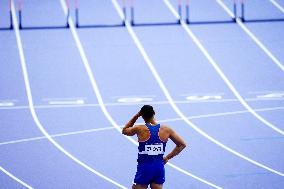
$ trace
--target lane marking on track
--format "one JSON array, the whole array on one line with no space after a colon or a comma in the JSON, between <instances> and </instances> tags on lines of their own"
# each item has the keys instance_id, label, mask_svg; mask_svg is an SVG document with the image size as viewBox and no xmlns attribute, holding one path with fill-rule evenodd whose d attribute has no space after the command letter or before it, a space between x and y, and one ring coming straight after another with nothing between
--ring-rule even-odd
<instances>
[{"instance_id":1,"label":"lane marking on track","mask_svg":"<svg viewBox=\"0 0 284 189\"><path fill-rule=\"evenodd\" d=\"M189 101L205 101L206 99L206 101L210 100L208 101L221 100L223 97L220 95L190 95L192 96L188 96L185 98Z\"/></svg>"},{"instance_id":2,"label":"lane marking on track","mask_svg":"<svg viewBox=\"0 0 284 189\"><path fill-rule=\"evenodd\" d=\"M5 174L11 178L25 187L29 189L33 189L34 188L18 178L14 175L2 167L0 165L0 170L5 173Z\"/></svg>"},{"instance_id":3,"label":"lane marking on track","mask_svg":"<svg viewBox=\"0 0 284 189\"><path fill-rule=\"evenodd\" d=\"M185 30L188 35L193 41L206 58L211 65L212 65L215 70L225 83L227 86L239 101L246 109L250 111L252 115L266 126L270 128L276 132L282 135L284 135L284 131L268 121L254 111L245 100L237 90L218 65L217 63L209 53L198 38L197 37L191 30L189 26L182 19L181 24L182 28ZM173 13L173 14L177 14L176 10L174 9L172 5L168 0L164 0L165 3ZM223 6L227 8L228 9L224 4L225 3L221 2ZM178 16L177 19L179 18Z\"/></svg>"},{"instance_id":4,"label":"lane marking on track","mask_svg":"<svg viewBox=\"0 0 284 189\"><path fill-rule=\"evenodd\" d=\"M118 98L117 101L121 103L131 103L146 102L152 102L153 100L153 98L149 98L143 97L145 98L141 97L125 97L123 98Z\"/></svg>"},{"instance_id":5,"label":"lane marking on track","mask_svg":"<svg viewBox=\"0 0 284 189\"><path fill-rule=\"evenodd\" d=\"M157 73L152 63L140 41L136 35L130 24L124 17L124 15L119 5L116 0L112 0L112 2L116 9L121 19L125 20L125 25L136 46L139 50L143 58L149 67L165 95L166 97L169 101L173 108L177 111L175 105L173 105L173 100L171 96L169 94L161 79ZM168 165L175 169L176 169L198 180L203 183L215 188L222 188L206 180L192 174L170 163L168 163Z\"/></svg>"},{"instance_id":6,"label":"lane marking on track","mask_svg":"<svg viewBox=\"0 0 284 189\"><path fill-rule=\"evenodd\" d=\"M55 138L58 137L62 137L76 135L90 133L102 131L117 129L115 127L111 126L110 127L106 127L91 129L89 129L77 131L63 133L51 135L51 137ZM242 110L238 111L224 112L208 114L192 116L187 117L187 119L194 120L194 119L198 119L214 117L218 117L231 115L235 115L249 113L247 110ZM34 137L22 139L8 141L4 142L0 142L0 146L3 145L15 144L20 143L34 141L45 139L47 138L45 136L41 136L39 137ZM267 112L277 110L284 110L284 107L274 107L272 108L265 108L255 109L255 111L262 112ZM167 118L169 119L158 120L159 123L167 123L179 121L182 121L182 118ZM119 125L120 128L124 127L124 125ZM145 124L143 123L136 123L139 124Z\"/></svg>"},{"instance_id":7,"label":"lane marking on track","mask_svg":"<svg viewBox=\"0 0 284 189\"><path fill-rule=\"evenodd\" d=\"M281 176L284 176L284 173L278 171L273 169L245 156L242 154L225 145L209 135L192 122L188 120L182 111L178 107L174 102L172 97L169 92L159 75L151 60L145 50L136 34L128 21L126 21L126 27L134 42L148 66L160 87L163 92L168 100L173 109L184 121L196 131L203 136L220 147L237 156L253 164L266 170ZM188 27L184 21L180 21L182 26L190 36L199 48L214 67L230 87L232 87L232 90L236 96L240 100L245 101L240 96L237 91L233 88L231 84L222 72L213 59L195 36ZM177 15L177 19L179 19L178 14L174 8L168 0L164 0L164 3L167 5L174 15ZM119 6L116 1L117 0L112 0L120 15L122 19L124 18L123 14ZM252 109L249 105L247 108L251 113L253 112L258 116ZM206 183L209 185L213 187L219 187L211 183ZM201 182L208 182L204 180ZM261 116L259 119L263 119ZM242 102L245 104L247 102ZM199 177L195 179L200 179Z\"/></svg>"},{"instance_id":8,"label":"lane marking on track","mask_svg":"<svg viewBox=\"0 0 284 189\"><path fill-rule=\"evenodd\" d=\"M256 96L258 97L256 98L263 99L283 99L284 97L284 92L280 92L278 93L270 93Z\"/></svg>"},{"instance_id":9,"label":"lane marking on track","mask_svg":"<svg viewBox=\"0 0 284 189\"><path fill-rule=\"evenodd\" d=\"M53 139L45 129L37 116L34 106L33 98L30 84L28 72L26 62L23 46L19 29L18 27L15 27L14 31L16 36L17 43L20 59L21 66L25 85L27 98L28 98L29 105L29 109L33 119L36 125L43 135L60 151L76 163L86 169L105 180L115 185L120 188L127 189L127 188L107 177L89 166L74 156ZM17 16L14 4L14 1L12 1L12 14L13 22L14 26L18 26L18 23ZM62 3L62 7L65 14L67 14L67 8L64 3L66 2L59 1Z\"/></svg>"},{"instance_id":10,"label":"lane marking on track","mask_svg":"<svg viewBox=\"0 0 284 189\"><path fill-rule=\"evenodd\" d=\"M251 32L241 20L240 18L236 18L236 21L237 23L250 37L270 58L284 73L284 66L270 51L255 35ZM232 11L220 0L216 0L219 5L224 9L231 18L234 18L234 15Z\"/></svg>"},{"instance_id":11,"label":"lane marking on track","mask_svg":"<svg viewBox=\"0 0 284 189\"><path fill-rule=\"evenodd\" d=\"M69 22L71 31L78 49L88 76L92 86L94 92L96 96L101 109L103 113L108 120L116 129L119 133L121 133L121 129L112 117L106 108L101 94L92 71L90 65L83 47L78 34L75 27L74 28L74 23L70 17L68 21ZM198 177L170 163L166 164L181 172L196 179L213 187L217 188L221 188ZM113 4L115 8L118 12L121 17L122 20L125 20L121 9L116 1L112 1ZM129 141L138 146L138 142L133 139L134 138L124 136L126 137ZM61 3L64 8L65 13L67 13L67 8L65 3L64 0L60 0Z\"/></svg>"},{"instance_id":12,"label":"lane marking on track","mask_svg":"<svg viewBox=\"0 0 284 189\"><path fill-rule=\"evenodd\" d=\"M13 102L0 102L0 107L11 107L15 106L15 103Z\"/></svg>"},{"instance_id":13,"label":"lane marking on track","mask_svg":"<svg viewBox=\"0 0 284 189\"><path fill-rule=\"evenodd\" d=\"M95 103L86 103L84 104L75 104L55 105L35 105L34 108L37 109L47 109L66 108L76 108L95 107L99 107L99 104ZM198 104L211 103L209 104L216 103L224 103L235 102L239 102L239 100L237 99L221 99L219 100L208 100L192 101L188 100L178 101L174 101L174 103L179 104ZM246 98L245 100L248 102L267 102L284 101L284 99L282 98ZM143 105L146 103L142 102L137 102L135 103L105 103L105 106L132 106ZM25 109L29 109L29 106L22 105L24 106L3 107L0 106L0 110L14 110ZM169 101L151 101L150 104L155 105L169 105Z\"/></svg>"},{"instance_id":14,"label":"lane marking on track","mask_svg":"<svg viewBox=\"0 0 284 189\"><path fill-rule=\"evenodd\" d=\"M271 3L276 7L284 14L284 9L279 3L274 0L270 0Z\"/></svg>"},{"instance_id":15,"label":"lane marking on track","mask_svg":"<svg viewBox=\"0 0 284 189\"><path fill-rule=\"evenodd\" d=\"M85 104L85 101L83 99L79 99L77 100L52 100L48 101L48 104L53 105L80 105Z\"/></svg>"}]
</instances>

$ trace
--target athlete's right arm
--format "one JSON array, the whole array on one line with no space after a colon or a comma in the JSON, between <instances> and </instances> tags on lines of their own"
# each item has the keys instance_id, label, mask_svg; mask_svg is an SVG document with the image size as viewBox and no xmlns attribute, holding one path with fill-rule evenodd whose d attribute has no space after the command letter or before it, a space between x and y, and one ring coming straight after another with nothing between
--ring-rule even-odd
<instances>
[{"instance_id":1,"label":"athlete's right arm","mask_svg":"<svg viewBox=\"0 0 284 189\"><path fill-rule=\"evenodd\" d=\"M137 134L137 127L133 127L133 126L138 118L142 115L141 114L139 111L136 115L134 115L132 119L126 124L122 130L122 134L129 136L133 136L133 135Z\"/></svg>"},{"instance_id":2,"label":"athlete's right arm","mask_svg":"<svg viewBox=\"0 0 284 189\"><path fill-rule=\"evenodd\" d=\"M169 130L169 135L170 133L169 137L176 145L176 146L173 150L173 151L168 154L168 155L164 157L164 162L165 164L172 158L177 155L186 147L186 143L184 141L175 131L170 128L168 128Z\"/></svg>"}]
</instances>

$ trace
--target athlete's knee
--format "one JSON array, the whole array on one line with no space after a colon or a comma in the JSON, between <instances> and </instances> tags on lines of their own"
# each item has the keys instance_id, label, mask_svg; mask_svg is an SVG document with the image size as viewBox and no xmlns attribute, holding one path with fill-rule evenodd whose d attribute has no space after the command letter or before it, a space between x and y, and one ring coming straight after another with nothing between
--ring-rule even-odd
<instances>
[{"instance_id":1,"label":"athlete's knee","mask_svg":"<svg viewBox=\"0 0 284 189\"><path fill-rule=\"evenodd\" d=\"M162 189L163 187L163 185L161 184L151 183L151 189Z\"/></svg>"},{"instance_id":2,"label":"athlete's knee","mask_svg":"<svg viewBox=\"0 0 284 189\"><path fill-rule=\"evenodd\" d=\"M147 189L148 186L146 185L133 184L132 187L132 189Z\"/></svg>"}]
</instances>

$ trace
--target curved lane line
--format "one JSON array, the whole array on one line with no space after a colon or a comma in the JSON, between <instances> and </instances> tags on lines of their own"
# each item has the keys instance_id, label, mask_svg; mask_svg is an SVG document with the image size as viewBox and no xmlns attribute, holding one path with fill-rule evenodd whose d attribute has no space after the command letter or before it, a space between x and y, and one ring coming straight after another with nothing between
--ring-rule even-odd
<instances>
[{"instance_id":1,"label":"curved lane line","mask_svg":"<svg viewBox=\"0 0 284 189\"><path fill-rule=\"evenodd\" d=\"M265 119L253 110L240 94L233 85L227 77L223 72L216 62L208 52L197 37L195 35L189 28L187 24L183 21L181 21L181 25L189 36L198 47L207 59L211 65L212 65L219 75L229 88L239 101L251 114L265 125L278 133L282 135L284 135L284 131L274 125ZM177 18L179 18L178 14L177 13L174 9L170 2L167 0L163 0L168 7Z\"/></svg>"},{"instance_id":2,"label":"curved lane line","mask_svg":"<svg viewBox=\"0 0 284 189\"><path fill-rule=\"evenodd\" d=\"M112 126L108 126L110 127L105 127L93 129L89 129L76 131L70 132L61 133L50 135L50 136L54 138L58 137L62 137L66 136L82 134L89 133L97 132L101 131L112 130L116 128ZM250 113L246 110L242 110L238 111L222 112L217 113L207 114L192 116L186 118L190 120L197 119L207 118L214 117L218 117L232 115L243 114ZM15 140L3 142L0 142L0 146L4 145L8 145L12 144L21 143L46 139L46 137L44 136L39 136L41 137L37 137L27 138ZM171 122L182 121L182 118L178 117L180 118L170 118L166 119L158 120L158 122L163 123L167 123ZM276 110L283 110L284 108L284 107L275 107L273 108L269 108L255 109L255 111L264 112ZM121 129L123 126L124 125L120 125ZM137 123L140 124L144 124L142 123Z\"/></svg>"},{"instance_id":3,"label":"curved lane line","mask_svg":"<svg viewBox=\"0 0 284 189\"><path fill-rule=\"evenodd\" d=\"M82 59L85 68L90 81L93 89L96 96L101 109L105 116L111 124L112 125L117 129L117 131L121 133L121 129L119 126L112 117L106 108L102 97L100 91L98 87L93 73L92 72L90 65L83 47L76 30L74 26L74 22L70 17L68 21L69 22L70 28ZM182 169L171 163L166 164L177 170L181 172L210 186L214 188L220 189L222 188L205 180ZM65 3L64 0L60 0L63 9L65 14L67 14L67 8ZM130 137L125 136L129 141L136 145L138 145L138 144L135 140Z\"/></svg>"},{"instance_id":4,"label":"curved lane line","mask_svg":"<svg viewBox=\"0 0 284 189\"><path fill-rule=\"evenodd\" d=\"M81 161L70 153L54 140L45 129L40 122L38 118L35 110L34 107L33 99L28 74L25 57L24 55L22 43L20 35L19 28L15 27L15 34L16 36L19 53L20 59L25 85L27 95L31 114L37 126L44 136L59 150L67 156L72 160L78 164L96 175L113 184L120 188L127 189L127 188L118 183L102 174L89 166ZM15 10L14 2L12 0L12 13L14 27L15 26L18 26L18 23Z\"/></svg>"},{"instance_id":5,"label":"curved lane line","mask_svg":"<svg viewBox=\"0 0 284 189\"><path fill-rule=\"evenodd\" d=\"M198 127L194 123L187 119L187 118L174 102L174 101L165 85L164 84L157 71L141 43L133 29L128 21L126 23L126 27L128 31L144 59L156 80L170 104L176 113L190 126L196 131L203 136L212 142L229 152L253 164L266 170L281 176L284 176L284 173L280 172L262 164L254 160L249 158L234 150L225 145L209 135ZM112 0L112 1L117 9L122 19L124 18L123 14L116 0ZM178 17L178 14L167 0L164 0L164 1L169 7L175 15L176 16ZM183 20L181 23L183 27L187 27L186 23ZM204 50L206 53L206 51L203 46L199 43L198 42L200 48Z\"/></svg>"},{"instance_id":6,"label":"curved lane line","mask_svg":"<svg viewBox=\"0 0 284 189\"><path fill-rule=\"evenodd\" d=\"M264 51L277 66L284 72L284 65L282 65L280 61L276 58L264 44L250 31L241 20L240 18L236 18L236 21L239 26L244 30L247 35L249 35L252 40ZM228 13L231 18L234 18L234 15L230 9L220 0L216 0L219 5ZM273 2L272 0L271 2Z\"/></svg>"},{"instance_id":7,"label":"curved lane line","mask_svg":"<svg viewBox=\"0 0 284 189\"><path fill-rule=\"evenodd\" d=\"M270 2L284 14L284 9L279 3L274 0L270 0Z\"/></svg>"},{"instance_id":8,"label":"curved lane line","mask_svg":"<svg viewBox=\"0 0 284 189\"><path fill-rule=\"evenodd\" d=\"M32 187L15 176L11 173L7 171L7 170L0 166L0 170L10 177L14 180L19 183L25 187L29 189L33 189L33 187Z\"/></svg>"}]
</instances>

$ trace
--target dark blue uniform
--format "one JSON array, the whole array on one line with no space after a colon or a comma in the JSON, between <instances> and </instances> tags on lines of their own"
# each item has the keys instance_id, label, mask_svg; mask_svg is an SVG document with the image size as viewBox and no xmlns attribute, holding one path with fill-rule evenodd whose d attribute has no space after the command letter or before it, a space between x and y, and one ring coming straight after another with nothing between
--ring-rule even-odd
<instances>
[{"instance_id":1,"label":"dark blue uniform","mask_svg":"<svg viewBox=\"0 0 284 189\"><path fill-rule=\"evenodd\" d=\"M149 125L151 124L146 124L147 127L150 133L150 137L147 141L139 142L138 151L138 157L137 162L138 162L136 175L135 176L134 183L142 185L148 185L153 182L157 184L163 184L165 181L165 171L164 167L163 156L165 151L166 143L165 141L160 140L159 135L160 123L155 126Z\"/></svg>"}]
</instances>

